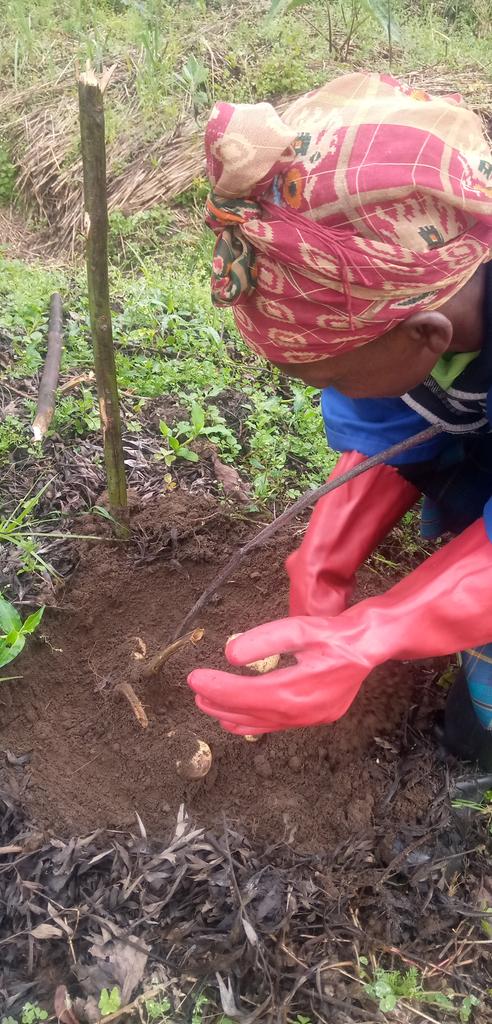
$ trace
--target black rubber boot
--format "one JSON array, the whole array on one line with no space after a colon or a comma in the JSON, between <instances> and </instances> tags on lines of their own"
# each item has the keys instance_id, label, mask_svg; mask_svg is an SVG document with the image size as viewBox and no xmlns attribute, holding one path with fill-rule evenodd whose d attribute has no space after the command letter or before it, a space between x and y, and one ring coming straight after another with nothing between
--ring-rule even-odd
<instances>
[{"instance_id":1,"label":"black rubber boot","mask_svg":"<svg viewBox=\"0 0 492 1024\"><path fill-rule=\"evenodd\" d=\"M442 741L446 751L459 759L477 764L483 770L492 772L492 731L485 729L478 719L474 711L464 671L460 670L450 689L444 712L444 728Z\"/></svg>"}]
</instances>

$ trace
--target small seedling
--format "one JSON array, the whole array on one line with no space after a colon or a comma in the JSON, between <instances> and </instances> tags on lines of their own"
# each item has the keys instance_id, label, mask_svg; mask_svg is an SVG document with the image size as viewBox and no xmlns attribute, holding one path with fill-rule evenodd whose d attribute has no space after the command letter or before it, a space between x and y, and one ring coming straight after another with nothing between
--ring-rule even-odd
<instances>
[{"instance_id":1,"label":"small seedling","mask_svg":"<svg viewBox=\"0 0 492 1024\"><path fill-rule=\"evenodd\" d=\"M5 1017L2 1018L0 1024L38 1024L38 1022L46 1021L48 1017L48 1012L35 1003L27 1002L23 1006L20 1018L20 1022L11 1016Z\"/></svg>"},{"instance_id":2,"label":"small seedling","mask_svg":"<svg viewBox=\"0 0 492 1024\"><path fill-rule=\"evenodd\" d=\"M41 622L44 610L44 606L31 614L22 622L19 614L13 605L0 594L0 667L7 665L19 655L25 646L27 636L33 634ZM28 1020L25 1024L32 1024Z\"/></svg>"},{"instance_id":3,"label":"small seedling","mask_svg":"<svg viewBox=\"0 0 492 1024\"><path fill-rule=\"evenodd\" d=\"M410 968L405 974L398 971L386 971L381 968L376 968L375 977L372 981L363 981L365 992L378 1003L379 1009L383 1012L390 1012L394 1010L402 999L413 1001L414 1003L435 1006L458 1018L461 1024L468 1024L474 1007L479 1004L479 1000L473 994L462 997L451 989L447 992L431 991L424 990L416 968ZM459 1007L455 1005L455 998L462 998L462 1003ZM360 964L367 964L366 958L360 957ZM363 978L368 976L363 968L361 972Z\"/></svg>"},{"instance_id":4,"label":"small seedling","mask_svg":"<svg viewBox=\"0 0 492 1024\"><path fill-rule=\"evenodd\" d=\"M144 1003L148 1021L153 1022L161 1021L165 1020L168 1013L171 1008L171 1003L166 997L161 999L148 999Z\"/></svg>"},{"instance_id":5,"label":"small seedling","mask_svg":"<svg viewBox=\"0 0 492 1024\"><path fill-rule=\"evenodd\" d=\"M192 53L182 68L181 73L175 73L175 79L180 89L186 93L192 105L195 116L208 104L209 100L207 86L209 73L207 68L200 59L198 59Z\"/></svg>"},{"instance_id":6,"label":"small seedling","mask_svg":"<svg viewBox=\"0 0 492 1024\"><path fill-rule=\"evenodd\" d=\"M23 1007L21 1017L21 1024L37 1024L37 1022L44 1021L48 1018L48 1012L44 1010L37 1004L26 1002Z\"/></svg>"},{"instance_id":7,"label":"small seedling","mask_svg":"<svg viewBox=\"0 0 492 1024\"><path fill-rule=\"evenodd\" d=\"M114 986L111 990L105 988L101 991L98 1004L100 1010L103 1017L117 1012L121 1006L121 992L118 986Z\"/></svg>"},{"instance_id":8,"label":"small seedling","mask_svg":"<svg viewBox=\"0 0 492 1024\"><path fill-rule=\"evenodd\" d=\"M205 409L196 402L191 403L190 420L179 421L173 429L164 421L160 420L159 427L160 431L167 443L167 447L162 449L157 458L162 460L170 467L179 457L191 462L199 462L199 455L188 446L199 437L205 437L215 441L219 439L234 440L229 429L224 422L217 422L205 427L206 417Z\"/></svg>"}]
</instances>

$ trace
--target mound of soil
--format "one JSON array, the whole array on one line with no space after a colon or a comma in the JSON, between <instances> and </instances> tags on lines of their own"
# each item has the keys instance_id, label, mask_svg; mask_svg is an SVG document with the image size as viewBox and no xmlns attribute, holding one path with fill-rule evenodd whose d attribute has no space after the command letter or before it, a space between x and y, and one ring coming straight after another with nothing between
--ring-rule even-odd
<instances>
[{"instance_id":1,"label":"mound of soil","mask_svg":"<svg viewBox=\"0 0 492 1024\"><path fill-rule=\"evenodd\" d=\"M28 753L25 768L8 767L21 783L27 812L39 827L66 835L97 827L124 827L135 821L136 811L151 834L160 835L175 819L181 803L199 824L212 825L226 818L264 841L288 841L299 849L318 849L384 824L389 835L403 823L417 824L442 781L432 756L412 758L412 729L423 722L434 699L430 683L433 666L388 664L370 676L347 715L335 725L266 736L254 744L230 735L196 709L186 676L196 665L226 667L222 650L228 635L287 613L287 580L282 564L294 544L291 532L251 556L195 624L206 631L201 643L180 650L151 681L137 687L151 724L144 730L137 722L128 703L114 692L114 685L128 678L135 652L144 648L150 656L167 644L188 609L224 563L247 528L224 514L213 499L174 493L135 515L135 542L128 547L106 542L84 545L78 570L59 598L59 607L47 610L40 634L16 665L23 679L2 685L1 747L11 752L10 763ZM193 733L212 747L213 767L204 780L188 781L178 773L176 736L183 736L185 749Z\"/></svg>"}]
</instances>

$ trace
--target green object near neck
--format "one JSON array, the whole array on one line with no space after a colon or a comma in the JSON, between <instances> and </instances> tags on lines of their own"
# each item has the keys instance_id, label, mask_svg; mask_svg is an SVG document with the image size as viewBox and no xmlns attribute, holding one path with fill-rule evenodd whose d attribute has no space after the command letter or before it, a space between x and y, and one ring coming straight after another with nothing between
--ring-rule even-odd
<instances>
[{"instance_id":1,"label":"green object near neck","mask_svg":"<svg viewBox=\"0 0 492 1024\"><path fill-rule=\"evenodd\" d=\"M477 352L453 353L446 354L440 358L431 372L431 376L435 379L442 389L446 391L452 386L454 382L472 361L480 354Z\"/></svg>"}]
</instances>

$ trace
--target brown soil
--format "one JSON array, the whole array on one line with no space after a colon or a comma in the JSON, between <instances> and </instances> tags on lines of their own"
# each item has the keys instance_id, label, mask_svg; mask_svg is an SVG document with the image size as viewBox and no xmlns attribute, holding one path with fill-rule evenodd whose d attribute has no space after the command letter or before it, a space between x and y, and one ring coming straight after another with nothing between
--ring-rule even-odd
<instances>
[{"instance_id":1,"label":"brown soil","mask_svg":"<svg viewBox=\"0 0 492 1024\"><path fill-rule=\"evenodd\" d=\"M390 835L405 823L418 823L439 783L439 771L423 758L405 786L405 757L412 759L407 727L410 707L425 716L429 701L429 667L388 664L370 677L346 717L335 725L268 736L253 744L229 735L196 709L185 676L197 665L225 666L222 648L229 634L287 613L287 583L282 563L293 544L289 534L253 555L196 624L205 628L204 640L177 653L151 682L141 683L137 689L151 723L146 731L137 723L127 702L112 691L115 684L128 678L139 636L151 655L168 643L181 619L223 563L246 528L228 519L211 499L172 494L136 515L137 541L130 549L108 544L84 546L78 571L59 599L59 608L47 610L41 634L17 664L23 680L4 684L1 693L2 726L0 745L15 755L31 754L26 768L7 769L21 775L28 812L41 827L67 835L98 827L121 827L135 822L136 811L149 831L159 836L174 819L181 804L198 824L213 824L226 818L266 840L292 842L298 848L315 849L383 825ZM213 751L213 767L204 780L189 782L175 770L180 745L173 730L189 744L190 733L206 741ZM390 797L400 779L397 800Z\"/></svg>"}]
</instances>

